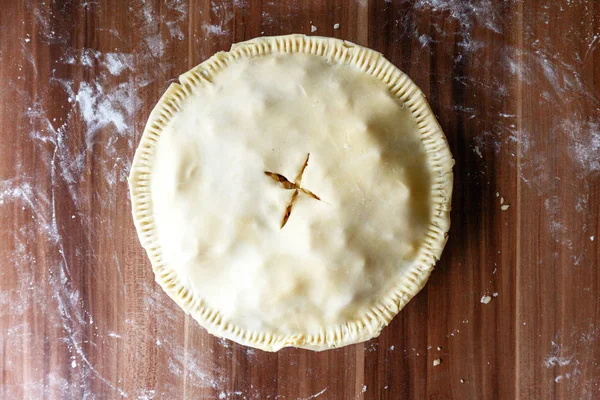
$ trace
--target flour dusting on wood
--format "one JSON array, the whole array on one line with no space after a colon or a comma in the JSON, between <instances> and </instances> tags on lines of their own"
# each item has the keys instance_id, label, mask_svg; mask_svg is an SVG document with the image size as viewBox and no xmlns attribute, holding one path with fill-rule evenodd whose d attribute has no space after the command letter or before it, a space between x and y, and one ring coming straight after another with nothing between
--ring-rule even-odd
<instances>
[{"instance_id":1,"label":"flour dusting on wood","mask_svg":"<svg viewBox=\"0 0 600 400\"><path fill-rule=\"evenodd\" d=\"M31 371L28 378L2 388L9 398L96 398L103 395L139 399L180 398L183 378L188 388L199 388L219 399L262 399L260 390L253 386L238 388L230 371L235 365L261 369L265 354L220 339L209 348L192 348L181 335L185 323L194 336L206 334L192 321L187 322L181 310L153 282L149 264L139 269L141 253L129 240L134 234L131 226L117 226L117 217L129 213L127 177L133 153L149 111L172 80L192 65L209 56L196 44L209 40L215 51L227 49L234 38L252 28L246 19L251 11L259 16L262 32L285 33L290 19L302 10L299 3L289 3L289 10L269 0L257 11L253 2L211 0L206 9L190 11L188 0L167 0L161 3L144 0L132 0L123 19L111 17L112 8L93 0L67 7L38 2L25 26L32 31L14 34L22 58L13 60L1 49L0 62L18 65L18 77L6 84L4 98L15 103L14 119L22 119L18 154L5 154L16 161L0 175L0 222L10 227L1 233L10 258L0 278L15 277L9 289L0 290L0 317L15 320L0 341L0 355L24 351L23 357L34 360L46 351L46 335L59 339L52 371ZM572 275L598 267L594 254L597 222L591 219L600 171L600 100L596 82L584 79L584 71L594 67L600 49L600 31L591 23L584 31L570 26L564 37L573 47L560 53L550 41L536 36L535 29L561 21L561 12L585 4L580 1L553 2L536 15L519 15L518 1L417 0L411 3L400 2L403 9L386 29L395 29L392 46L380 49L412 69L431 89L432 102L441 103L440 116L454 146L464 140L467 151L458 159L461 184L479 188L516 178L522 184L521 195L538 202L542 211L540 241L550 240L556 247L554 254L541 254L539 262L549 271L578 267ZM593 398L600 390L600 367L588 350L599 346L600 328L591 321L561 333L557 327L555 340L545 343L545 357L534 360L542 378L562 388L572 398ZM482 313L493 313L505 299L504 291L499 299L494 278L478 292L470 294L473 309L448 324L445 332L431 343L469 338L482 322ZM161 382L172 382L156 387L149 371L127 371L128 379L138 382L134 390L97 360L109 358L121 361L126 348L135 358L137 346L153 346ZM381 351L407 358L422 358L432 346L408 349L375 341L365 346L365 357ZM541 121L513 101L521 92L533 93L531 102L551 110L574 109L567 119L564 112L550 113ZM96 40L74 41L75 27L86 18ZM512 224L520 199L506 194L509 188L497 188L511 203L503 216ZM447 74L418 75L424 59L432 72L432 61L449 67ZM328 399L334 390L322 386L295 398ZM451 85L455 104L441 102L437 90ZM122 313L105 320L106 312L89 306L91 297L108 310L119 309ZM596 301L591 284L583 287L578 301ZM554 167L557 159L570 161L571 175L564 175ZM334 28L336 36L355 25L318 25L318 31ZM406 40L414 44L411 57L398 57ZM32 313L41 316L45 332L25 318ZM22 377L22 366L9 363L6 374ZM515 21L522 21L523 38L503 41L519 28ZM577 212L577 224L565 218L567 206ZM139 40L125 35L124 23L131 25ZM564 192L577 192L576 202L564 202ZM358 6L366 9L375 3L359 0ZM399 5L385 1L385 13ZM483 198L498 210L497 198ZM298 359L290 356L289 367L298 367ZM106 288L113 283L118 288L107 296ZM33 80L38 82L35 93L28 93ZM190 38L190 20L198 26ZM99 236L97 232L114 232L114 237ZM592 104L594 112L577 111ZM303 371L311 379L316 379L313 371ZM125 303L135 296L134 306ZM495 252L489 258L496 265Z\"/></svg>"}]
</instances>

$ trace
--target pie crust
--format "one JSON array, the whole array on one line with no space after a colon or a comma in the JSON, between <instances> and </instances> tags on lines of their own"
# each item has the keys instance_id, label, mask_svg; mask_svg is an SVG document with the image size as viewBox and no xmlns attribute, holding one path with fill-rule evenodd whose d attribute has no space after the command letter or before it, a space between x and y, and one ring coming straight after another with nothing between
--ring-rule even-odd
<instances>
[{"instance_id":1,"label":"pie crust","mask_svg":"<svg viewBox=\"0 0 600 400\"><path fill-rule=\"evenodd\" d=\"M409 78L377 52L339 39L291 35L259 38L233 45L229 52L221 52L179 77L179 83L172 84L152 111L133 162L129 179L135 225L140 239L149 256L158 283L177 304L214 335L272 352L288 346L322 350L365 341L377 335L425 284L447 241L454 163L446 139L421 91Z\"/></svg>"}]
</instances>

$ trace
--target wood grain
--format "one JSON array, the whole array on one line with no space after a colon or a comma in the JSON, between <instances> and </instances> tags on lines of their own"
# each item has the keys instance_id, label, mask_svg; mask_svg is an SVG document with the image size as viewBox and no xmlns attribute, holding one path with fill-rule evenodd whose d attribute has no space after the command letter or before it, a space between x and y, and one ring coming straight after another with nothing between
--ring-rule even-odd
<instances>
[{"instance_id":1,"label":"wood grain","mask_svg":"<svg viewBox=\"0 0 600 400\"><path fill-rule=\"evenodd\" d=\"M600 399L600 271L599 267L600 171L600 7L596 1L428 1L298 1L140 0L54 1L0 1L0 118L3 142L0 159L0 398L50 399L111 398L158 399ZM214 338L184 314L154 283L153 274L133 228L126 179L132 158L149 112L170 83L180 74L233 43L262 35L311 33L311 26L317 27L315 34L346 39L378 50L413 79L425 92L448 138L456 161L451 235L446 249L428 284L375 340L322 353L291 349L270 354ZM480 301L485 294L493 297L488 305Z\"/></svg>"}]
</instances>

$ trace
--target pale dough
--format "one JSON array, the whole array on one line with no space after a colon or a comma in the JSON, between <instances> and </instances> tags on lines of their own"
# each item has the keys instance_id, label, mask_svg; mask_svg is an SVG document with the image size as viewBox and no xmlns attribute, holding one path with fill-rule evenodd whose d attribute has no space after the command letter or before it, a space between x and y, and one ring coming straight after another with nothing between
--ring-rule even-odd
<instances>
[{"instance_id":1,"label":"pale dough","mask_svg":"<svg viewBox=\"0 0 600 400\"><path fill-rule=\"evenodd\" d=\"M328 47L320 51L285 49L286 41L314 43L303 35L280 38L263 38L234 47L231 53L221 53L182 77L181 93L167 93L161 102L167 112L150 118L148 136L138 151L147 157L136 156L131 176L135 222L153 263L159 281L176 301L215 334L269 351L290 345L321 350L374 337L425 282L445 242L452 180L452 160L443 136L419 90L405 76L375 52L332 39L318 38L316 43ZM406 100L393 93L388 82L349 60L353 49L383 62L413 90ZM420 106L429 119L415 117L414 97ZM331 56L336 47L350 54ZM423 129L433 130L429 144ZM136 193L144 195L136 211Z\"/></svg>"}]
</instances>

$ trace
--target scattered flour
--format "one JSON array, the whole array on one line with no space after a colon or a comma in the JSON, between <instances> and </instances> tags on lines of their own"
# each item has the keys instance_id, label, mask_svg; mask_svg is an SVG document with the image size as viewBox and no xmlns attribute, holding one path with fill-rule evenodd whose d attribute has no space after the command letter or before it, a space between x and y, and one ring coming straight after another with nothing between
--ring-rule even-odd
<instances>
[{"instance_id":1,"label":"scattered flour","mask_svg":"<svg viewBox=\"0 0 600 400\"><path fill-rule=\"evenodd\" d=\"M457 22L458 28L458 34L462 37L459 46L466 51L475 51L483 45L472 38L472 32L475 27L482 27L496 33L501 34L503 31L502 26L501 3L490 0L476 0L472 1L454 0L418 0L412 4L416 10L430 10L434 13L440 13L448 16Z\"/></svg>"},{"instance_id":2,"label":"scattered flour","mask_svg":"<svg viewBox=\"0 0 600 400\"><path fill-rule=\"evenodd\" d=\"M234 9L244 9L247 5L246 1L235 1L232 3L212 0L210 3L211 7L210 11L211 13L211 23L203 24L202 27L207 36L226 36L231 34L230 22L234 19Z\"/></svg>"},{"instance_id":3,"label":"scattered flour","mask_svg":"<svg viewBox=\"0 0 600 400\"><path fill-rule=\"evenodd\" d=\"M600 172L600 119L591 121L585 118L577 118L579 119L565 120L561 125L561 131L571 139L570 143L570 154L573 160L580 166L582 175L586 176Z\"/></svg>"},{"instance_id":4,"label":"scattered flour","mask_svg":"<svg viewBox=\"0 0 600 400\"><path fill-rule=\"evenodd\" d=\"M135 109L138 99L134 89L130 83L126 82L112 88L110 92L106 92L104 88L98 82L92 83L82 82L79 87L75 95L75 100L79 104L81 115L87 126L87 136L94 135L98 130L112 124L118 132L123 133L129 128L129 120Z\"/></svg>"},{"instance_id":5,"label":"scattered flour","mask_svg":"<svg viewBox=\"0 0 600 400\"><path fill-rule=\"evenodd\" d=\"M0 181L0 206L8 202L20 201L27 205L31 210L35 210L36 208L34 204L35 196L34 191L31 184L27 182L20 182L16 179L8 179L10 180Z\"/></svg>"},{"instance_id":6,"label":"scattered flour","mask_svg":"<svg viewBox=\"0 0 600 400\"><path fill-rule=\"evenodd\" d=\"M143 80L151 82L161 77L163 65L152 58L166 48L166 42L135 46L131 53L103 52L92 49L76 49L72 47L70 21L47 7L40 6L33 11L39 30L35 41L41 46L51 45L62 55L53 61L89 71L82 80L81 74L73 74L66 78L52 69L47 83L33 96L16 90L14 99L28 109L23 115L30 131L20 139L29 142L36 152L35 163L19 154L15 156L24 164L17 164L9 175L0 177L0 215L22 213L21 226L12 233L13 247L9 264L20 283L13 289L0 291L0 315L10 312L11 318L17 318L34 309L43 315L48 331L58 332L60 351L68 353L69 381L51 371L40 380L34 376L26 382L3 388L6 395L17 398L71 397L74 389L84 398L96 398L98 382L110 396L124 397L155 398L154 392L149 390L127 393L120 387L121 383L105 376L88 354L89 347L124 337L128 333L117 328L133 316L125 315L118 322L97 320L86 307L74 274L80 274L80 266L71 263L83 255L87 262L96 263L99 257L112 258L121 280L121 291L126 292L120 265L120 244L109 238L104 242L101 256L95 253L97 247L69 234L76 225L85 237L95 224L102 224L110 230L114 221L100 218L116 211L126 194L126 177L135 142L133 132L141 130L140 119L134 116L142 102L139 95ZM14 325L5 335L0 353L4 352L4 346L27 349L23 355L41 354L44 350L44 339L29 326ZM132 13L132 23L145 37L152 38L159 30L158 24L147 24L142 17L159 14L140 2L132 1L132 7L144 7L148 13ZM37 76L39 59L32 56L30 46L23 46L21 51L33 76ZM81 193L92 175L106 184L96 184L93 193ZM60 99L63 91L65 102L47 110L50 99ZM47 271L42 274L33 274L39 257ZM95 205L103 210L91 212L89 199L103 199ZM19 377L21 373L9 364L6 373ZM139 80L130 79L126 74L135 68ZM120 298L106 298L108 308ZM178 2L171 0L164 3L170 6ZM96 2L88 7L102 7ZM33 174L44 178L34 180Z\"/></svg>"},{"instance_id":7,"label":"scattered flour","mask_svg":"<svg viewBox=\"0 0 600 400\"><path fill-rule=\"evenodd\" d=\"M153 57L160 58L164 53L166 47L165 43L162 39L160 32L145 38L145 42L147 45L149 50Z\"/></svg>"},{"instance_id":8,"label":"scattered flour","mask_svg":"<svg viewBox=\"0 0 600 400\"><path fill-rule=\"evenodd\" d=\"M419 36L418 39L422 47L426 47L427 46L433 41L432 37L426 34L423 34Z\"/></svg>"},{"instance_id":9,"label":"scattered flour","mask_svg":"<svg viewBox=\"0 0 600 400\"><path fill-rule=\"evenodd\" d=\"M108 53L104 55L105 66L112 75L120 75L124 70L128 69L132 69L133 63L133 54L113 53Z\"/></svg>"},{"instance_id":10,"label":"scattered flour","mask_svg":"<svg viewBox=\"0 0 600 400\"><path fill-rule=\"evenodd\" d=\"M573 356L560 356L561 352L560 347L554 342L552 342L553 351L544 359L544 364L546 368L550 368L554 366L558 366L562 367L570 365L573 358Z\"/></svg>"},{"instance_id":11,"label":"scattered flour","mask_svg":"<svg viewBox=\"0 0 600 400\"><path fill-rule=\"evenodd\" d=\"M179 40L183 40L185 37L185 35L181 27L179 22L175 21L167 21L166 24L169 30L169 32L171 36L171 38Z\"/></svg>"},{"instance_id":12,"label":"scattered flour","mask_svg":"<svg viewBox=\"0 0 600 400\"><path fill-rule=\"evenodd\" d=\"M219 25L208 24L203 26L204 30L205 30L206 34L211 35L221 36L228 35L230 31L224 30L223 31L223 26Z\"/></svg>"},{"instance_id":13,"label":"scattered flour","mask_svg":"<svg viewBox=\"0 0 600 400\"><path fill-rule=\"evenodd\" d=\"M139 400L151 400L155 399L157 394L155 390L153 389L141 389L136 392L136 399Z\"/></svg>"},{"instance_id":14,"label":"scattered flour","mask_svg":"<svg viewBox=\"0 0 600 400\"><path fill-rule=\"evenodd\" d=\"M299 399L297 400L309 400L314 399L320 396L325 393L328 389L329 388L325 388L319 392L314 394L310 396L305 398ZM364 394L364 389L363 392Z\"/></svg>"},{"instance_id":15,"label":"scattered flour","mask_svg":"<svg viewBox=\"0 0 600 400\"><path fill-rule=\"evenodd\" d=\"M558 333L551 343L551 350L543 360L543 367L557 371L553 382L565 385L565 390L569 398L578 398L593 399L592 393L600 391L600 378L599 380L600 366L590 349L596 348L600 339L600 329L590 319L589 323L573 327L568 335Z\"/></svg>"}]
</instances>

